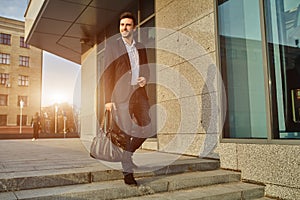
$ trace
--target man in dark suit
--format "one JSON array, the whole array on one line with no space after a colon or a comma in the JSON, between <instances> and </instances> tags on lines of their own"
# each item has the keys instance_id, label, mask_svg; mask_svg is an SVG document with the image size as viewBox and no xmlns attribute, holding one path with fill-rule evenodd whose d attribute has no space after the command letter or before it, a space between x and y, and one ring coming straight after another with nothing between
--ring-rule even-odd
<instances>
[{"instance_id":1,"label":"man in dark suit","mask_svg":"<svg viewBox=\"0 0 300 200\"><path fill-rule=\"evenodd\" d=\"M115 109L119 119L118 124L121 130L128 135L127 140L126 151L124 152L122 164L124 177L124 182L129 185L138 185L133 176L133 169L137 167L132 160L132 155L142 144L146 139L145 135L138 135L143 133L143 127L149 126L150 122L148 97L145 88L146 83L149 79L149 70L147 57L145 47L140 43L134 40L133 34L136 29L136 22L134 17L130 12L126 12L121 15L119 21L119 30L122 37L112 40L108 40L105 51L105 70L104 74L105 102L105 110L110 110ZM141 131L138 133L133 134L132 129L133 122L137 124Z\"/></svg>"}]
</instances>

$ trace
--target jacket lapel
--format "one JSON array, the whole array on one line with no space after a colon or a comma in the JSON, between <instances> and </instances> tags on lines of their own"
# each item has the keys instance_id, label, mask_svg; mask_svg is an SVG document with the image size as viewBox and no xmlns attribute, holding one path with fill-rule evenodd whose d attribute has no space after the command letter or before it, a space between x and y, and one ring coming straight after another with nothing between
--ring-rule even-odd
<instances>
[{"instance_id":1,"label":"jacket lapel","mask_svg":"<svg viewBox=\"0 0 300 200\"><path fill-rule=\"evenodd\" d=\"M131 69L131 67L128 53L127 52L125 45L121 37L118 41L120 53L119 55L123 58L126 63L126 66L128 66L128 69Z\"/></svg>"}]
</instances>

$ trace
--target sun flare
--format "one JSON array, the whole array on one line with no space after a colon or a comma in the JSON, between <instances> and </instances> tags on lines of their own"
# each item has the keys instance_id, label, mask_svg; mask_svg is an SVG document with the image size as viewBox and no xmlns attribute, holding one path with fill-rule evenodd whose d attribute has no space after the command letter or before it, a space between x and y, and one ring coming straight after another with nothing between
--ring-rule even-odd
<instances>
[{"instance_id":1,"label":"sun flare","mask_svg":"<svg viewBox=\"0 0 300 200\"><path fill-rule=\"evenodd\" d=\"M67 99L66 95L57 93L53 95L53 103L62 103L66 101Z\"/></svg>"}]
</instances>

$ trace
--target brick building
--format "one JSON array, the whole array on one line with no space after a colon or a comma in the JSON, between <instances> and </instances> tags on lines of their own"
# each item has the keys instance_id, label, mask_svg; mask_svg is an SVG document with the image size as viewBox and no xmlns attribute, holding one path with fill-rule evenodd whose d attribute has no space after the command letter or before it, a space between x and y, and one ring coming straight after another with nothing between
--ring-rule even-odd
<instances>
[{"instance_id":1,"label":"brick building","mask_svg":"<svg viewBox=\"0 0 300 200\"><path fill-rule=\"evenodd\" d=\"M20 120L22 120L22 124L25 128L31 124L31 118L36 112L40 112L41 102L41 91L42 69L42 50L39 49L25 43L24 36L24 22L6 18L0 17L0 125L2 132L17 131L20 124ZM23 106L20 106L21 99L24 103ZM20 116L22 111L22 118Z\"/></svg>"}]
</instances>

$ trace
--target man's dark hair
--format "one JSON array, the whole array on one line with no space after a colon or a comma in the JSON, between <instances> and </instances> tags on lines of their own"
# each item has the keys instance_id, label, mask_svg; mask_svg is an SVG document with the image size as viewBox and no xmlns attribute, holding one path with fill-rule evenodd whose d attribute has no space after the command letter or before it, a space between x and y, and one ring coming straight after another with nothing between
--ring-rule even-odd
<instances>
[{"instance_id":1,"label":"man's dark hair","mask_svg":"<svg viewBox=\"0 0 300 200\"><path fill-rule=\"evenodd\" d=\"M121 14L119 19L119 23L122 19L127 18L134 20L133 21L133 25L136 26L136 20L134 15L130 12L125 12Z\"/></svg>"}]
</instances>

